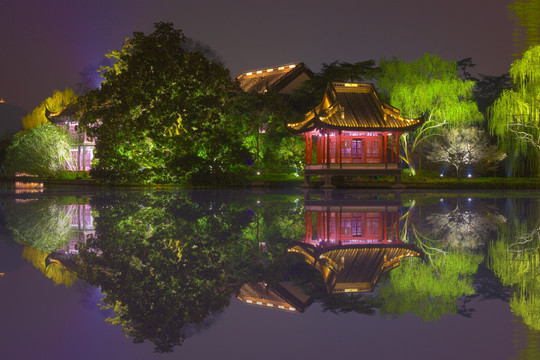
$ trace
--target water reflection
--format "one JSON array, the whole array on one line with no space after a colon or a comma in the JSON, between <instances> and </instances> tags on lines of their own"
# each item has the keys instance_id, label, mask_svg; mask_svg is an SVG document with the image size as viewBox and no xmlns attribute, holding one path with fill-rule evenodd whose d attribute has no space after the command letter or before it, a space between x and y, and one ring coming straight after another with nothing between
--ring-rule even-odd
<instances>
[{"instance_id":1,"label":"water reflection","mask_svg":"<svg viewBox=\"0 0 540 360\"><path fill-rule=\"evenodd\" d=\"M373 291L380 277L384 274L400 265L402 259L409 257L423 257L423 253L414 245L403 243L399 237L400 219L399 194L393 194L395 199L372 198L370 194L348 193L335 193L341 195L337 200L332 197L334 193L327 190L319 197L317 192L307 192L305 203L306 235L301 242L289 244L287 252L301 254L305 261L316 269L322 274L328 293L353 293Z\"/></svg>"},{"instance_id":2,"label":"water reflection","mask_svg":"<svg viewBox=\"0 0 540 360\"><path fill-rule=\"evenodd\" d=\"M151 341L158 352L171 351L189 337L213 325L233 296L250 305L292 312L305 312L314 301L325 311L340 313L353 312L394 317L412 313L426 321L438 319L446 314L474 315L474 309L469 302L473 297L495 297L491 280L477 272L490 269L504 286L514 287L509 307L531 329L539 331L539 261L540 231L538 198L527 201L471 197L458 194L433 195L392 192L309 191L300 196L296 193L213 191L182 191L178 192L125 192L101 193L88 197L38 197L5 202L5 222L15 241L23 245L23 256L57 284L72 285L77 277L101 289L103 307L115 312L110 322L119 326L136 342Z\"/></svg>"}]
</instances>

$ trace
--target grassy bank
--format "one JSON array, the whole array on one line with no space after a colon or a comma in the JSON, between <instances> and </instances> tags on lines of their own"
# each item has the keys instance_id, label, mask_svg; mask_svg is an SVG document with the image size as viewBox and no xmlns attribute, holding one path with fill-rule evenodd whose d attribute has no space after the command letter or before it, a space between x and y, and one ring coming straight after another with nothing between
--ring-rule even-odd
<instances>
[{"instance_id":1,"label":"grassy bank","mask_svg":"<svg viewBox=\"0 0 540 360\"><path fill-rule=\"evenodd\" d=\"M540 189L540 178L513 178L485 177L457 179L450 177L441 178L432 176L418 175L413 177L403 174L401 183L410 189L536 189ZM40 179L36 177L14 178L5 177L1 179L8 182L42 182L46 187L63 186L93 186L143 188L181 188L187 186L178 184L158 184L154 185L132 184L103 184L90 178L87 173L67 173L55 178ZM303 182L303 176L294 174L276 174L262 174L251 176L243 183L235 187L300 187ZM332 182L339 188L391 188L394 184L394 177L378 177L366 178L359 177L354 179L341 179L337 178ZM310 182L312 187L318 187L324 183L321 178L313 177ZM186 187L199 187L195 185Z\"/></svg>"}]
</instances>

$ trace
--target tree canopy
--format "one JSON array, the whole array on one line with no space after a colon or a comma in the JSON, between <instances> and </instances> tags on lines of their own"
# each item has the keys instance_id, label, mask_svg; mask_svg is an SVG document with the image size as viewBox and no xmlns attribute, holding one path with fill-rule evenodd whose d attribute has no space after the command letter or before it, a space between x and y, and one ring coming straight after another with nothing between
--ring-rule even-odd
<instances>
[{"instance_id":1,"label":"tree canopy","mask_svg":"<svg viewBox=\"0 0 540 360\"><path fill-rule=\"evenodd\" d=\"M540 278L538 274L540 267L540 223L528 224L524 222L514 220L512 226L504 225L499 232L499 238L490 244L488 251L488 265L504 286L514 286L514 292L510 304L513 313L522 318L525 324L535 331L540 331L540 315L538 311L540 304Z\"/></svg>"},{"instance_id":2,"label":"tree canopy","mask_svg":"<svg viewBox=\"0 0 540 360\"><path fill-rule=\"evenodd\" d=\"M337 60L329 64L325 63L321 64L321 69L318 73L314 74L313 78L304 82L291 96L291 105L296 111L303 115L321 102L324 92L326 89L328 82L361 82L373 79L380 69L375 66L375 60L368 60L350 63Z\"/></svg>"},{"instance_id":3,"label":"tree canopy","mask_svg":"<svg viewBox=\"0 0 540 360\"><path fill-rule=\"evenodd\" d=\"M515 0L513 3L508 5L508 7L512 14L516 16L516 29L514 32L514 40L518 51L518 55L524 52L531 46L536 44L540 44L540 0Z\"/></svg>"},{"instance_id":4,"label":"tree canopy","mask_svg":"<svg viewBox=\"0 0 540 360\"><path fill-rule=\"evenodd\" d=\"M45 123L26 131L16 134L13 139L12 144L8 147L5 160L5 166L7 174L12 174L18 172L41 176L53 176L62 172L66 167L69 168L72 161L70 154L70 149L72 140L70 134L63 129L49 123Z\"/></svg>"},{"instance_id":5,"label":"tree canopy","mask_svg":"<svg viewBox=\"0 0 540 360\"><path fill-rule=\"evenodd\" d=\"M525 158L531 171L531 175L537 175L540 171L540 90L540 45L536 45L527 50L520 59L514 61L511 66L510 75L515 85L514 89L508 89L503 91L489 110L489 128L492 134L497 135L500 148L512 155L514 161L519 157Z\"/></svg>"},{"instance_id":6,"label":"tree canopy","mask_svg":"<svg viewBox=\"0 0 540 360\"><path fill-rule=\"evenodd\" d=\"M403 115L410 118L418 118L424 115L425 121L421 127L412 133L407 133L402 136L405 154L403 158L414 172L413 154L417 146L426 139L442 130L442 126L477 123L483 118L474 100L473 90L474 82L461 80L457 74L457 66L455 62L444 61L439 57L429 54L425 54L418 59L407 63L397 58L387 59L381 59L379 65L381 69L380 75L377 80L377 87L383 97L391 105L400 109Z\"/></svg>"},{"instance_id":7,"label":"tree canopy","mask_svg":"<svg viewBox=\"0 0 540 360\"><path fill-rule=\"evenodd\" d=\"M238 126L234 117L229 116L230 105L237 91L222 63L211 61L196 49L188 51L184 35L169 23L156 23L154 33L147 35L137 32L125 42L122 49L113 51L107 55L117 61L111 66L103 68L104 81L99 89L89 91L82 99L84 115L81 122L89 134L96 137L96 150L92 173L98 179L123 182L176 182L195 179L205 183L224 181L247 161L248 155L237 134Z\"/></svg>"}]
</instances>

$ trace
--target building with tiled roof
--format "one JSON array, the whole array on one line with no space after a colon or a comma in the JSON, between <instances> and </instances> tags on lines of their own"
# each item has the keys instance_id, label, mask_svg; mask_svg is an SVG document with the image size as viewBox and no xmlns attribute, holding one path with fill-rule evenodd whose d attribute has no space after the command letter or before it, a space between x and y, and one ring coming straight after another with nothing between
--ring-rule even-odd
<instances>
[{"instance_id":1,"label":"building with tiled roof","mask_svg":"<svg viewBox=\"0 0 540 360\"><path fill-rule=\"evenodd\" d=\"M80 110L80 107L78 103L70 104L60 111L56 112L50 112L47 108L45 111L46 118L52 123L63 128L70 133L75 140L75 142L70 150L71 160L72 160L71 164L68 164L68 170L77 171L89 171L91 167L91 162L94 156L95 144L95 140L87 136L86 132L80 130L77 115Z\"/></svg>"},{"instance_id":2,"label":"building with tiled roof","mask_svg":"<svg viewBox=\"0 0 540 360\"><path fill-rule=\"evenodd\" d=\"M293 243L287 248L288 252L301 254L306 262L311 265L322 274L328 293L365 292L373 291L379 279L382 275L400 265L401 258L410 257L424 257L418 248L410 244L376 244L338 245L325 248L317 248L312 245L304 243Z\"/></svg>"},{"instance_id":3,"label":"building with tiled roof","mask_svg":"<svg viewBox=\"0 0 540 360\"><path fill-rule=\"evenodd\" d=\"M288 124L288 128L291 132L301 134L306 139L305 160L305 185L309 187L309 176L321 175L325 180L324 187L332 187L331 180L333 176L367 176L390 175L395 176L397 186L400 181L399 155L400 151L399 139L402 133L413 131L423 123L423 119L409 119L402 116L399 110L381 101L372 84L362 83L329 83L320 104L308 113L302 121ZM316 148L312 147L315 141Z\"/></svg>"},{"instance_id":4,"label":"building with tiled roof","mask_svg":"<svg viewBox=\"0 0 540 360\"><path fill-rule=\"evenodd\" d=\"M400 236L400 219L407 217L408 213L402 215L401 197L400 192L391 191L378 193L351 191L306 190L304 194L305 222L305 237L288 245L287 252L301 255L305 261L321 273L329 293L356 292L372 292L382 275L400 265L401 258L409 257L424 257L423 252L414 245L403 243Z\"/></svg>"},{"instance_id":5,"label":"building with tiled roof","mask_svg":"<svg viewBox=\"0 0 540 360\"><path fill-rule=\"evenodd\" d=\"M284 95L289 95L305 81L312 78L313 74L309 68L303 63L293 63L272 67L253 70L248 71L239 75L236 79L243 90L247 92L260 93L264 93L268 91L272 91Z\"/></svg>"},{"instance_id":6,"label":"building with tiled roof","mask_svg":"<svg viewBox=\"0 0 540 360\"><path fill-rule=\"evenodd\" d=\"M329 129L347 131L412 131L421 124L421 119L407 119L402 116L399 110L381 101L372 84L366 83L361 84L353 83L329 83L321 104L307 114L302 122L287 125L291 131L303 133L315 129Z\"/></svg>"},{"instance_id":7,"label":"building with tiled roof","mask_svg":"<svg viewBox=\"0 0 540 360\"><path fill-rule=\"evenodd\" d=\"M267 282L250 282L242 285L237 295L237 299L247 304L270 308L295 312L303 312L308 308L312 301L312 297L306 294L291 282L265 283Z\"/></svg>"}]
</instances>

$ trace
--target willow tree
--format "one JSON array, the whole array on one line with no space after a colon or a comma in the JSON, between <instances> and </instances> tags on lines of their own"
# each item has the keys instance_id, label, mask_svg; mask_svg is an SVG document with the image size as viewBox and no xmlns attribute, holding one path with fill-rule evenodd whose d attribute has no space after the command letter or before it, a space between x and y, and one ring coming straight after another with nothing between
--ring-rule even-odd
<instances>
[{"instance_id":1,"label":"willow tree","mask_svg":"<svg viewBox=\"0 0 540 360\"><path fill-rule=\"evenodd\" d=\"M498 239L488 247L488 266L500 280L504 286L513 286L514 292L510 304L513 313L522 318L527 326L536 331L540 331L540 314L538 310L540 306L540 279L538 275L540 268L540 223L534 225L516 222L512 227L507 225L500 229Z\"/></svg>"},{"instance_id":2,"label":"willow tree","mask_svg":"<svg viewBox=\"0 0 540 360\"><path fill-rule=\"evenodd\" d=\"M462 80L458 75L456 63L443 60L435 55L425 54L418 59L411 62L406 62L396 58L389 60L382 58L380 62L381 74L377 81L378 89L390 104L400 109L403 115L412 118L424 117L425 121L415 132L403 134L401 138L403 146L404 154L401 158L406 162L414 176L415 172L414 157L416 150L422 142L431 137L438 134L445 126L474 124L483 119L474 100L473 90L475 82Z\"/></svg>"},{"instance_id":3,"label":"willow tree","mask_svg":"<svg viewBox=\"0 0 540 360\"><path fill-rule=\"evenodd\" d=\"M66 211L66 206L61 201L40 199L34 201L18 203L6 203L6 225L16 242L43 252L48 253L62 248L68 244L73 233L70 227L70 214Z\"/></svg>"},{"instance_id":4,"label":"willow tree","mask_svg":"<svg viewBox=\"0 0 540 360\"><path fill-rule=\"evenodd\" d=\"M77 97L72 89L67 87L64 91L55 90L52 95L46 99L29 114L22 118L23 127L26 131L42 124L48 123L45 113L46 109L51 112L57 112L63 110L68 105L76 101Z\"/></svg>"},{"instance_id":5,"label":"willow tree","mask_svg":"<svg viewBox=\"0 0 540 360\"><path fill-rule=\"evenodd\" d=\"M529 48L531 46L540 43L540 0L517 0L507 6L513 15L515 15L517 23L514 33L514 41L518 50L518 55Z\"/></svg>"},{"instance_id":6,"label":"willow tree","mask_svg":"<svg viewBox=\"0 0 540 360\"><path fill-rule=\"evenodd\" d=\"M49 123L45 123L24 132L19 133L14 136L12 143L7 150L4 164L5 164L7 174L13 174L17 172L40 176L48 177L57 175L64 171L65 168L72 168L72 159L70 155L70 151L72 140L71 135L63 129Z\"/></svg>"},{"instance_id":7,"label":"willow tree","mask_svg":"<svg viewBox=\"0 0 540 360\"><path fill-rule=\"evenodd\" d=\"M511 154L514 159L521 157L526 159L526 165L530 170L532 175L540 175L540 50L540 45L535 45L525 52L522 58L515 61L511 64L510 74L515 85L514 89L504 90L489 110L489 130L498 137L500 149Z\"/></svg>"},{"instance_id":8,"label":"willow tree","mask_svg":"<svg viewBox=\"0 0 540 360\"><path fill-rule=\"evenodd\" d=\"M379 293L382 300L381 314L396 315L411 313L426 321L435 320L446 314L452 314L457 312L458 299L463 296L475 294L473 283L478 266L483 261L483 256L470 250L464 251L453 251L443 253L439 252L430 257L428 261L424 262L418 259L410 259L402 261L401 265L390 272L388 282L381 288Z\"/></svg>"}]
</instances>

